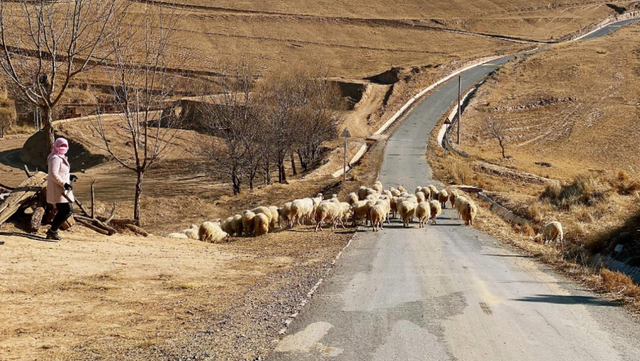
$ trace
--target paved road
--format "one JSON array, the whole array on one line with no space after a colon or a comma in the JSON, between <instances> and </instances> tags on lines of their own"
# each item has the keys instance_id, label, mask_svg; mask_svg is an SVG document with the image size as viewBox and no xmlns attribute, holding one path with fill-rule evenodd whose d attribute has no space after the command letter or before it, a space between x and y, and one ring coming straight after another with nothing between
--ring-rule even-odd
<instances>
[{"instance_id":1,"label":"paved road","mask_svg":"<svg viewBox=\"0 0 640 361\"><path fill-rule=\"evenodd\" d=\"M291 325L289 332L268 360L519 360L603 360L640 360L640 323L631 319L624 311L583 290L529 259L512 252L494 239L460 223L449 208L437 224L423 229L404 229L395 223L376 234L366 230L358 233L330 276L321 286L312 302ZM425 141L435 124L455 99L457 79L445 84L421 103L388 141L379 179L386 185L404 184L408 189L432 183L431 172L425 160ZM463 74L466 88L509 59L501 59L489 65L476 68Z\"/></svg>"}]
</instances>

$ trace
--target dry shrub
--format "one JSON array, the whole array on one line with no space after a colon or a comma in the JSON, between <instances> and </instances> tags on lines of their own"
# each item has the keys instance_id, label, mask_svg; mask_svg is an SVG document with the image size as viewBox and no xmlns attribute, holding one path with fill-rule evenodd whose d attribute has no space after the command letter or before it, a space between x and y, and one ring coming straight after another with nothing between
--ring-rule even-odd
<instances>
[{"instance_id":1,"label":"dry shrub","mask_svg":"<svg viewBox=\"0 0 640 361\"><path fill-rule=\"evenodd\" d=\"M584 240L586 235L586 231L583 223L576 219L570 219L564 222L563 227L564 238L575 243L580 243Z\"/></svg>"},{"instance_id":2,"label":"dry shrub","mask_svg":"<svg viewBox=\"0 0 640 361\"><path fill-rule=\"evenodd\" d=\"M546 215L552 211L552 207L550 203L546 201L532 201L529 205L525 210L525 217L537 223L541 223L546 219Z\"/></svg>"},{"instance_id":3,"label":"dry shrub","mask_svg":"<svg viewBox=\"0 0 640 361\"><path fill-rule=\"evenodd\" d=\"M577 175L571 183L563 185L553 182L547 185L541 196L541 199L547 199L553 204L560 208L567 209L580 204L591 206L605 199L610 188L604 184L599 176L590 173L586 174Z\"/></svg>"},{"instance_id":4,"label":"dry shrub","mask_svg":"<svg viewBox=\"0 0 640 361\"><path fill-rule=\"evenodd\" d=\"M620 296L633 297L640 297L640 288L627 276L619 272L615 271L611 271L605 268L602 268L600 274L602 279L603 287L608 291Z\"/></svg>"},{"instance_id":5,"label":"dry shrub","mask_svg":"<svg viewBox=\"0 0 640 361\"><path fill-rule=\"evenodd\" d=\"M524 225L513 224L513 227L515 231L527 237L533 237L537 234L536 233L534 229L529 223L525 223Z\"/></svg>"},{"instance_id":6,"label":"dry shrub","mask_svg":"<svg viewBox=\"0 0 640 361\"><path fill-rule=\"evenodd\" d=\"M592 207L588 207L584 205L579 205L574 207L572 211L574 218L583 223L591 223L595 220L593 212Z\"/></svg>"},{"instance_id":7,"label":"dry shrub","mask_svg":"<svg viewBox=\"0 0 640 361\"><path fill-rule=\"evenodd\" d=\"M608 181L610 185L618 194L623 195L628 195L637 193L640 189L640 183L630 177L626 171L620 170L616 177L611 177Z\"/></svg>"},{"instance_id":8,"label":"dry shrub","mask_svg":"<svg viewBox=\"0 0 640 361\"><path fill-rule=\"evenodd\" d=\"M466 162L456 157L448 157L444 163L444 170L447 176L448 182L452 184L466 184L472 179L474 171L468 166Z\"/></svg>"}]
</instances>

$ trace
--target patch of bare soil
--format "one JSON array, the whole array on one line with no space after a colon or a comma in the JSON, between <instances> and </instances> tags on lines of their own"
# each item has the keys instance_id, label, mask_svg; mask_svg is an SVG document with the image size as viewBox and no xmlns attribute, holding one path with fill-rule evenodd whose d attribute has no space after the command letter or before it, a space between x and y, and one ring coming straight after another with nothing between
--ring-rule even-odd
<instances>
[{"instance_id":1,"label":"patch of bare soil","mask_svg":"<svg viewBox=\"0 0 640 361\"><path fill-rule=\"evenodd\" d=\"M50 243L32 236L26 237L9 235L3 230L2 261L0 265L0 296L3 300L0 314L0 360L32 359L181 359L185 356L221 360L253 359L266 353L285 319L296 310L300 301L323 274L331 261L352 235L352 231L315 233L308 226L299 229L271 234L262 237L237 239L227 244L208 244L196 241L176 240L158 237L140 238L125 236L102 237L78 228L71 232L64 232L65 239L58 243Z\"/></svg>"}]
</instances>

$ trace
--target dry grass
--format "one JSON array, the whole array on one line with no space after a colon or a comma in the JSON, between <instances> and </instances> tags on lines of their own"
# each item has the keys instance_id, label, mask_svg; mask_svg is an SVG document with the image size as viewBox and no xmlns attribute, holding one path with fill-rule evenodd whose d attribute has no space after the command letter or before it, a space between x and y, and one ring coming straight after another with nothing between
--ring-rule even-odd
<instances>
[{"instance_id":1,"label":"dry grass","mask_svg":"<svg viewBox=\"0 0 640 361\"><path fill-rule=\"evenodd\" d=\"M629 277L619 272L613 272L605 268L600 270L600 275L602 279L602 284L606 289L615 294L626 297L640 298L640 287L634 283Z\"/></svg>"},{"instance_id":2,"label":"dry grass","mask_svg":"<svg viewBox=\"0 0 640 361\"><path fill-rule=\"evenodd\" d=\"M448 175L447 181L451 184L468 184L472 181L473 177L473 170L469 167L468 163L456 156L450 156L445 162L443 171Z\"/></svg>"},{"instance_id":3,"label":"dry grass","mask_svg":"<svg viewBox=\"0 0 640 361\"><path fill-rule=\"evenodd\" d=\"M567 210L576 205L583 205L592 206L604 201L610 188L602 182L602 177L590 173L577 175L571 183L561 185L557 182L553 182L547 185L547 186L540 196L542 200L548 200L557 207L562 209Z\"/></svg>"}]
</instances>

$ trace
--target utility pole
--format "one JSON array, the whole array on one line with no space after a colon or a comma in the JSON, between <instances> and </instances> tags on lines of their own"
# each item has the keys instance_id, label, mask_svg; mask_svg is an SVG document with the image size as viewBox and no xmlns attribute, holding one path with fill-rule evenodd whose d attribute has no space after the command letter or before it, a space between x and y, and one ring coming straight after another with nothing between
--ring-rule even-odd
<instances>
[{"instance_id":1,"label":"utility pole","mask_svg":"<svg viewBox=\"0 0 640 361\"><path fill-rule=\"evenodd\" d=\"M459 79L458 86L458 103L457 118L458 116L457 123L457 144L460 145L460 134L461 114L462 111L461 106L461 77L459 74L458 81Z\"/></svg>"},{"instance_id":2,"label":"utility pole","mask_svg":"<svg viewBox=\"0 0 640 361\"><path fill-rule=\"evenodd\" d=\"M350 136L350 134L347 128L345 128L341 136L344 137L344 154L343 175L343 184L346 183L347 162L347 153L348 139Z\"/></svg>"}]
</instances>

